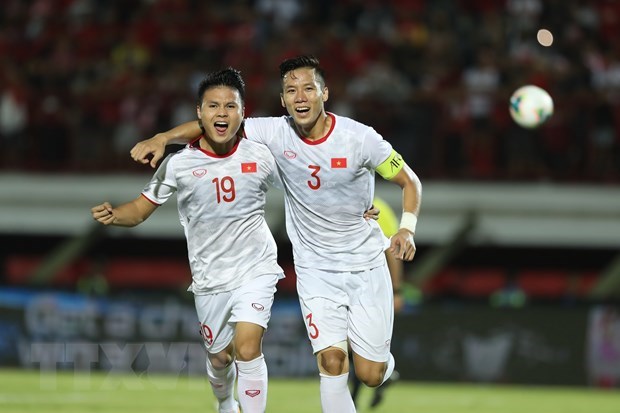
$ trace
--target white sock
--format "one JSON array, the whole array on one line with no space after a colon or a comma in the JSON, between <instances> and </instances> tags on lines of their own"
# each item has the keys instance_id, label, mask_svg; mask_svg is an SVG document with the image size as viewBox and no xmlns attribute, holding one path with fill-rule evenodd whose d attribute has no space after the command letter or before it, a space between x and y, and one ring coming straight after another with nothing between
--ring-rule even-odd
<instances>
[{"instance_id":1,"label":"white sock","mask_svg":"<svg viewBox=\"0 0 620 413\"><path fill-rule=\"evenodd\" d=\"M381 384L385 383L386 380L389 379L393 372L395 368L395 360L392 354L390 352L389 358L387 364L386 372L385 373Z\"/></svg>"},{"instance_id":2,"label":"white sock","mask_svg":"<svg viewBox=\"0 0 620 413\"><path fill-rule=\"evenodd\" d=\"M331 376L320 374L320 388L321 404L323 413L355 413L356 411L348 386L348 373L337 376Z\"/></svg>"},{"instance_id":3,"label":"white sock","mask_svg":"<svg viewBox=\"0 0 620 413\"><path fill-rule=\"evenodd\" d=\"M238 385L237 393L239 402L244 413L264 413L266 409L268 384L268 373L267 366L264 359L264 355L261 355L255 359L246 362L242 361L236 361L238 372Z\"/></svg>"},{"instance_id":4,"label":"white sock","mask_svg":"<svg viewBox=\"0 0 620 413\"><path fill-rule=\"evenodd\" d=\"M214 368L207 357L207 375L212 388L213 393L218 400L219 408L219 413L238 412L238 405L234 397L235 382L237 374L236 367L233 362L223 369L219 370Z\"/></svg>"}]
</instances>

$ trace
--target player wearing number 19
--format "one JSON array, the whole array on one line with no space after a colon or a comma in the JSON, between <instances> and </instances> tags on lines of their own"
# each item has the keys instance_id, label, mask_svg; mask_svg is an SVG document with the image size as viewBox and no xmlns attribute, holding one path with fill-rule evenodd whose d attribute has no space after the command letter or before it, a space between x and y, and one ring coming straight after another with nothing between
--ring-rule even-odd
<instances>
[{"instance_id":1,"label":"player wearing number 19","mask_svg":"<svg viewBox=\"0 0 620 413\"><path fill-rule=\"evenodd\" d=\"M197 110L198 120L205 133L178 152L167 156L140 195L134 200L114 208L107 202L92 208L92 216L103 225L134 226L144 221L176 191L179 216L186 235L192 280L189 290L193 293L201 332L207 352L207 373L221 413L238 412L240 403L243 413L263 413L266 407L267 387L267 368L261 348L263 334L269 320L277 281L284 276L278 264L276 244L264 218L267 186L279 182L274 158L265 146L242 138L238 133L244 117L244 83L238 71L229 68L206 76L199 86ZM234 398L236 378L238 403Z\"/></svg>"},{"instance_id":2,"label":"player wearing number 19","mask_svg":"<svg viewBox=\"0 0 620 413\"><path fill-rule=\"evenodd\" d=\"M415 253L414 234L421 201L421 182L397 152L374 129L351 119L327 112L324 105L329 96L324 73L317 59L311 56L299 56L280 63L281 102L289 116L246 119L244 129L248 138L267 146L275 158L284 187L287 234L292 244L300 304L310 341L317 359L320 376L321 405L324 413L345 413L356 412L348 387L348 342L352 350L356 375L365 384L372 387L380 386L391 374L394 368L394 360L390 352L394 310L392 286L384 252L386 248L400 260L412 260ZM375 172L402 187L403 212L399 230L389 242L375 221L363 219L364 212L370 208L374 196ZM201 133L195 123L187 123L138 144L130 151L134 160L147 163L150 154L153 167L164 151L166 143L186 142Z\"/></svg>"}]
</instances>

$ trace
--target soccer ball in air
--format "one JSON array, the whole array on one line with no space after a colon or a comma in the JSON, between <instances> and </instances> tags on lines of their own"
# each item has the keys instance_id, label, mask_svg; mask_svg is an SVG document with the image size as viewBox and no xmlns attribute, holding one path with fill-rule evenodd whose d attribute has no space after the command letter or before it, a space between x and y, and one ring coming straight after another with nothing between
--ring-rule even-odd
<instances>
[{"instance_id":1,"label":"soccer ball in air","mask_svg":"<svg viewBox=\"0 0 620 413\"><path fill-rule=\"evenodd\" d=\"M519 88L512 94L510 101L509 112L514 121L522 127L530 129L538 127L549 119L553 113L554 108L553 101L549 94L543 89L534 85L527 85Z\"/></svg>"}]
</instances>

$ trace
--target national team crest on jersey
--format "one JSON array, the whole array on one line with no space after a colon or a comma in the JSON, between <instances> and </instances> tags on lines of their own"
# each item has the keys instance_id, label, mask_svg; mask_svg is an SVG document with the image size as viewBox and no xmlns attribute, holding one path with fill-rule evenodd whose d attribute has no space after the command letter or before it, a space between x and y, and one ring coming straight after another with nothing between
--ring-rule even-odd
<instances>
[{"instance_id":1,"label":"national team crest on jersey","mask_svg":"<svg viewBox=\"0 0 620 413\"><path fill-rule=\"evenodd\" d=\"M337 169L338 168L347 168L347 158L332 158L331 161L331 168Z\"/></svg>"},{"instance_id":2,"label":"national team crest on jersey","mask_svg":"<svg viewBox=\"0 0 620 413\"><path fill-rule=\"evenodd\" d=\"M250 162L248 163L242 163L241 166L241 172L244 173L256 173L257 171L257 166L256 162Z\"/></svg>"}]
</instances>

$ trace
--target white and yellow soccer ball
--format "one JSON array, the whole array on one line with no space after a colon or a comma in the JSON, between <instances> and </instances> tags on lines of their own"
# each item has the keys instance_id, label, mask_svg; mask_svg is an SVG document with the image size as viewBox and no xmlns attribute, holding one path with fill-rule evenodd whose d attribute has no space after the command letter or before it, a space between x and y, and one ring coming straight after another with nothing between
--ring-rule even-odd
<instances>
[{"instance_id":1,"label":"white and yellow soccer ball","mask_svg":"<svg viewBox=\"0 0 620 413\"><path fill-rule=\"evenodd\" d=\"M534 85L526 85L517 89L511 96L510 101L509 111L512 118L516 123L525 128L531 129L539 126L546 122L552 115L554 110L554 105L553 100L546 90Z\"/></svg>"}]
</instances>

